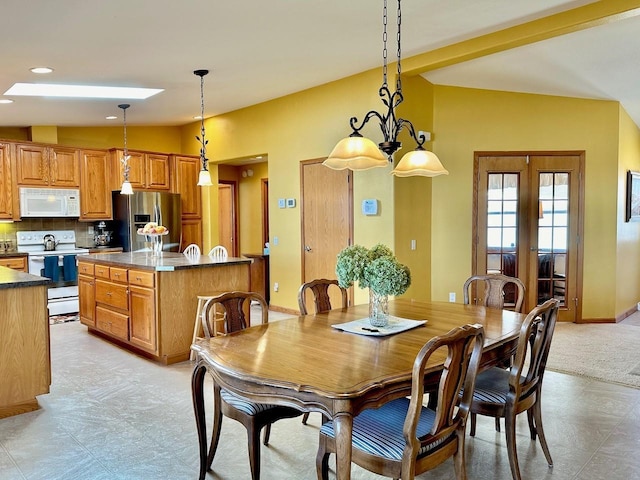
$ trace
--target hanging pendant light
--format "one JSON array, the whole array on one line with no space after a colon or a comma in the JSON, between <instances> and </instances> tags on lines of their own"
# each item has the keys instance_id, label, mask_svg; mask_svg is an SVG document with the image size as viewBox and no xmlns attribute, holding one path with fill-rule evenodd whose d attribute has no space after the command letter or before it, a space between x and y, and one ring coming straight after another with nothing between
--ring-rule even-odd
<instances>
[{"instance_id":1,"label":"hanging pendant light","mask_svg":"<svg viewBox=\"0 0 640 480\"><path fill-rule=\"evenodd\" d=\"M418 136L421 141L420 145L415 150L404 155L396 167L391 173L399 177L417 176L434 177L440 175L449 173L443 166L436 154L423 148L422 143L431 139L431 134L428 132L419 132Z\"/></svg>"},{"instance_id":2,"label":"hanging pendant light","mask_svg":"<svg viewBox=\"0 0 640 480\"><path fill-rule=\"evenodd\" d=\"M122 109L123 113L124 138L124 142L123 155L121 161L123 168L123 181L120 193L126 195L132 195L133 193L132 187L129 181L129 169L130 171L129 161L130 157L128 153L127 142L127 137L126 110L131 106L128 104L121 104L117 106Z\"/></svg>"},{"instance_id":3,"label":"hanging pendant light","mask_svg":"<svg viewBox=\"0 0 640 480\"><path fill-rule=\"evenodd\" d=\"M397 71L396 90L392 93L388 86L387 75L387 0L383 2L383 81L378 93L387 108L386 112L380 113L373 110L366 113L362 122L358 125L358 117L351 117L350 126L353 131L350 136L340 141L323 164L329 168L336 169L364 170L377 167L384 167L393 162L393 154L402 146L397 137L401 130L406 127L410 136L417 144L417 151L406 154L399 163L403 167L392 171L393 175L401 176L424 175L426 171L429 177L448 173L434 154L425 150L423 146L425 138L416 134L413 124L408 120L396 116L396 109L403 101L401 77L401 0L397 0ZM383 135L383 140L377 147L374 142L365 138L360 134L360 130L373 118L377 119ZM429 165L425 168L405 168L408 161L413 165L418 164ZM430 153L437 161L436 163L432 157L426 158L423 152ZM409 160L405 160L409 154Z\"/></svg>"},{"instance_id":4,"label":"hanging pendant light","mask_svg":"<svg viewBox=\"0 0 640 480\"><path fill-rule=\"evenodd\" d=\"M200 136L196 136L196 138L201 144L200 152L201 168L197 185L202 186L212 186L211 176L208 170L208 160L206 157L206 146L209 142L205 138L204 113L204 76L208 74L210 70L200 69L193 72L196 75L200 77L201 114L200 116L201 122L201 129Z\"/></svg>"}]
</instances>

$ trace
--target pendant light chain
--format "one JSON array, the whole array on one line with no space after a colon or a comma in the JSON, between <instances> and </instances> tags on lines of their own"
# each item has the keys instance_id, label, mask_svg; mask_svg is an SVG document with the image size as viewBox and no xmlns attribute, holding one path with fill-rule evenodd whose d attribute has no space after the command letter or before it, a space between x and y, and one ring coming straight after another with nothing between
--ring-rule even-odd
<instances>
[{"instance_id":1,"label":"pendant light chain","mask_svg":"<svg viewBox=\"0 0 640 480\"><path fill-rule=\"evenodd\" d=\"M401 4L401 0L398 0L397 15L397 71L396 89L399 93L402 91L401 78Z\"/></svg>"},{"instance_id":2,"label":"pendant light chain","mask_svg":"<svg viewBox=\"0 0 640 480\"><path fill-rule=\"evenodd\" d=\"M129 159L127 143L127 131L126 110L131 106L128 104L122 104L117 106L123 110L123 132L124 136L123 151L123 156L122 160L124 181L127 182L129 181L129 172L130 168L129 163Z\"/></svg>"},{"instance_id":3,"label":"pendant light chain","mask_svg":"<svg viewBox=\"0 0 640 480\"><path fill-rule=\"evenodd\" d=\"M206 156L206 144L205 137L204 114L204 74L200 78L201 102L201 130L202 142L201 155L201 159L203 163L203 169L207 171Z\"/></svg>"},{"instance_id":4,"label":"pendant light chain","mask_svg":"<svg viewBox=\"0 0 640 480\"><path fill-rule=\"evenodd\" d=\"M383 9L383 70L383 80L382 87L388 86L387 77L387 53L388 55L387 48L387 0L384 0Z\"/></svg>"}]
</instances>

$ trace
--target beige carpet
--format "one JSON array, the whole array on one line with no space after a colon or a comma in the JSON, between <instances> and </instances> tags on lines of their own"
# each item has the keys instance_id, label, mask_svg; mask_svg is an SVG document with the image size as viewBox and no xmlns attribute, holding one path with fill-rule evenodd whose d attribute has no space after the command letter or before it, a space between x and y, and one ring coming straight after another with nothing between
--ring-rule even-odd
<instances>
[{"instance_id":1,"label":"beige carpet","mask_svg":"<svg viewBox=\"0 0 640 480\"><path fill-rule=\"evenodd\" d=\"M640 388L640 327L630 323L606 324L583 324L563 323L559 322L556 327L547 364L547 368L555 371L588 377L608 382Z\"/></svg>"}]
</instances>

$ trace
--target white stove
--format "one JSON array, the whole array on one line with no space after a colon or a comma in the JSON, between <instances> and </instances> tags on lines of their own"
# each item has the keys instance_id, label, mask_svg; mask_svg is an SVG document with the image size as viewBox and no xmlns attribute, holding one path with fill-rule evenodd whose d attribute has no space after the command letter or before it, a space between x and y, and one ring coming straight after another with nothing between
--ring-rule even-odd
<instances>
[{"instance_id":1,"label":"white stove","mask_svg":"<svg viewBox=\"0 0 640 480\"><path fill-rule=\"evenodd\" d=\"M16 233L17 240L16 244L18 252L28 253L28 270L30 274L51 278L55 283L48 290L48 306L50 315L58 315L79 312L77 277L77 255L89 255L89 250L76 247L75 231L71 230L63 230L61 231L20 231ZM49 235L53 235L55 244L55 250L45 250L45 237ZM57 256L57 261L52 258Z\"/></svg>"}]
</instances>

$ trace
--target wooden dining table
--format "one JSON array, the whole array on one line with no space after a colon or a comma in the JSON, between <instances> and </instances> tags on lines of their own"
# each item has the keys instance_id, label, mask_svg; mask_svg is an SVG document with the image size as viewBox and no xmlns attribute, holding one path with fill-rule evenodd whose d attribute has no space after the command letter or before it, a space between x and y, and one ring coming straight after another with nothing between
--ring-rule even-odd
<instances>
[{"instance_id":1,"label":"wooden dining table","mask_svg":"<svg viewBox=\"0 0 640 480\"><path fill-rule=\"evenodd\" d=\"M426 302L398 299L388 302L391 316L415 320L427 320L422 326L389 336L377 337L344 332L331 326L368 317L368 305L359 305L312 315L299 316L249 328L229 335L197 340L191 347L196 353L196 362L192 377L192 393L200 448L200 479L206 476L207 441L203 390L204 377L207 370L221 387L256 402L293 406L304 411L319 412L334 420L337 447L336 470L338 480L349 480L351 473L352 437L353 417L365 409L376 408L389 401L410 394L412 366L417 353L431 338L446 333L456 326L479 323L485 328L485 341L481 369L488 368L510 357L515 351L520 328L525 315L509 311L456 303ZM432 383L437 382L445 357L434 354L427 365L426 373Z\"/></svg>"}]
</instances>

